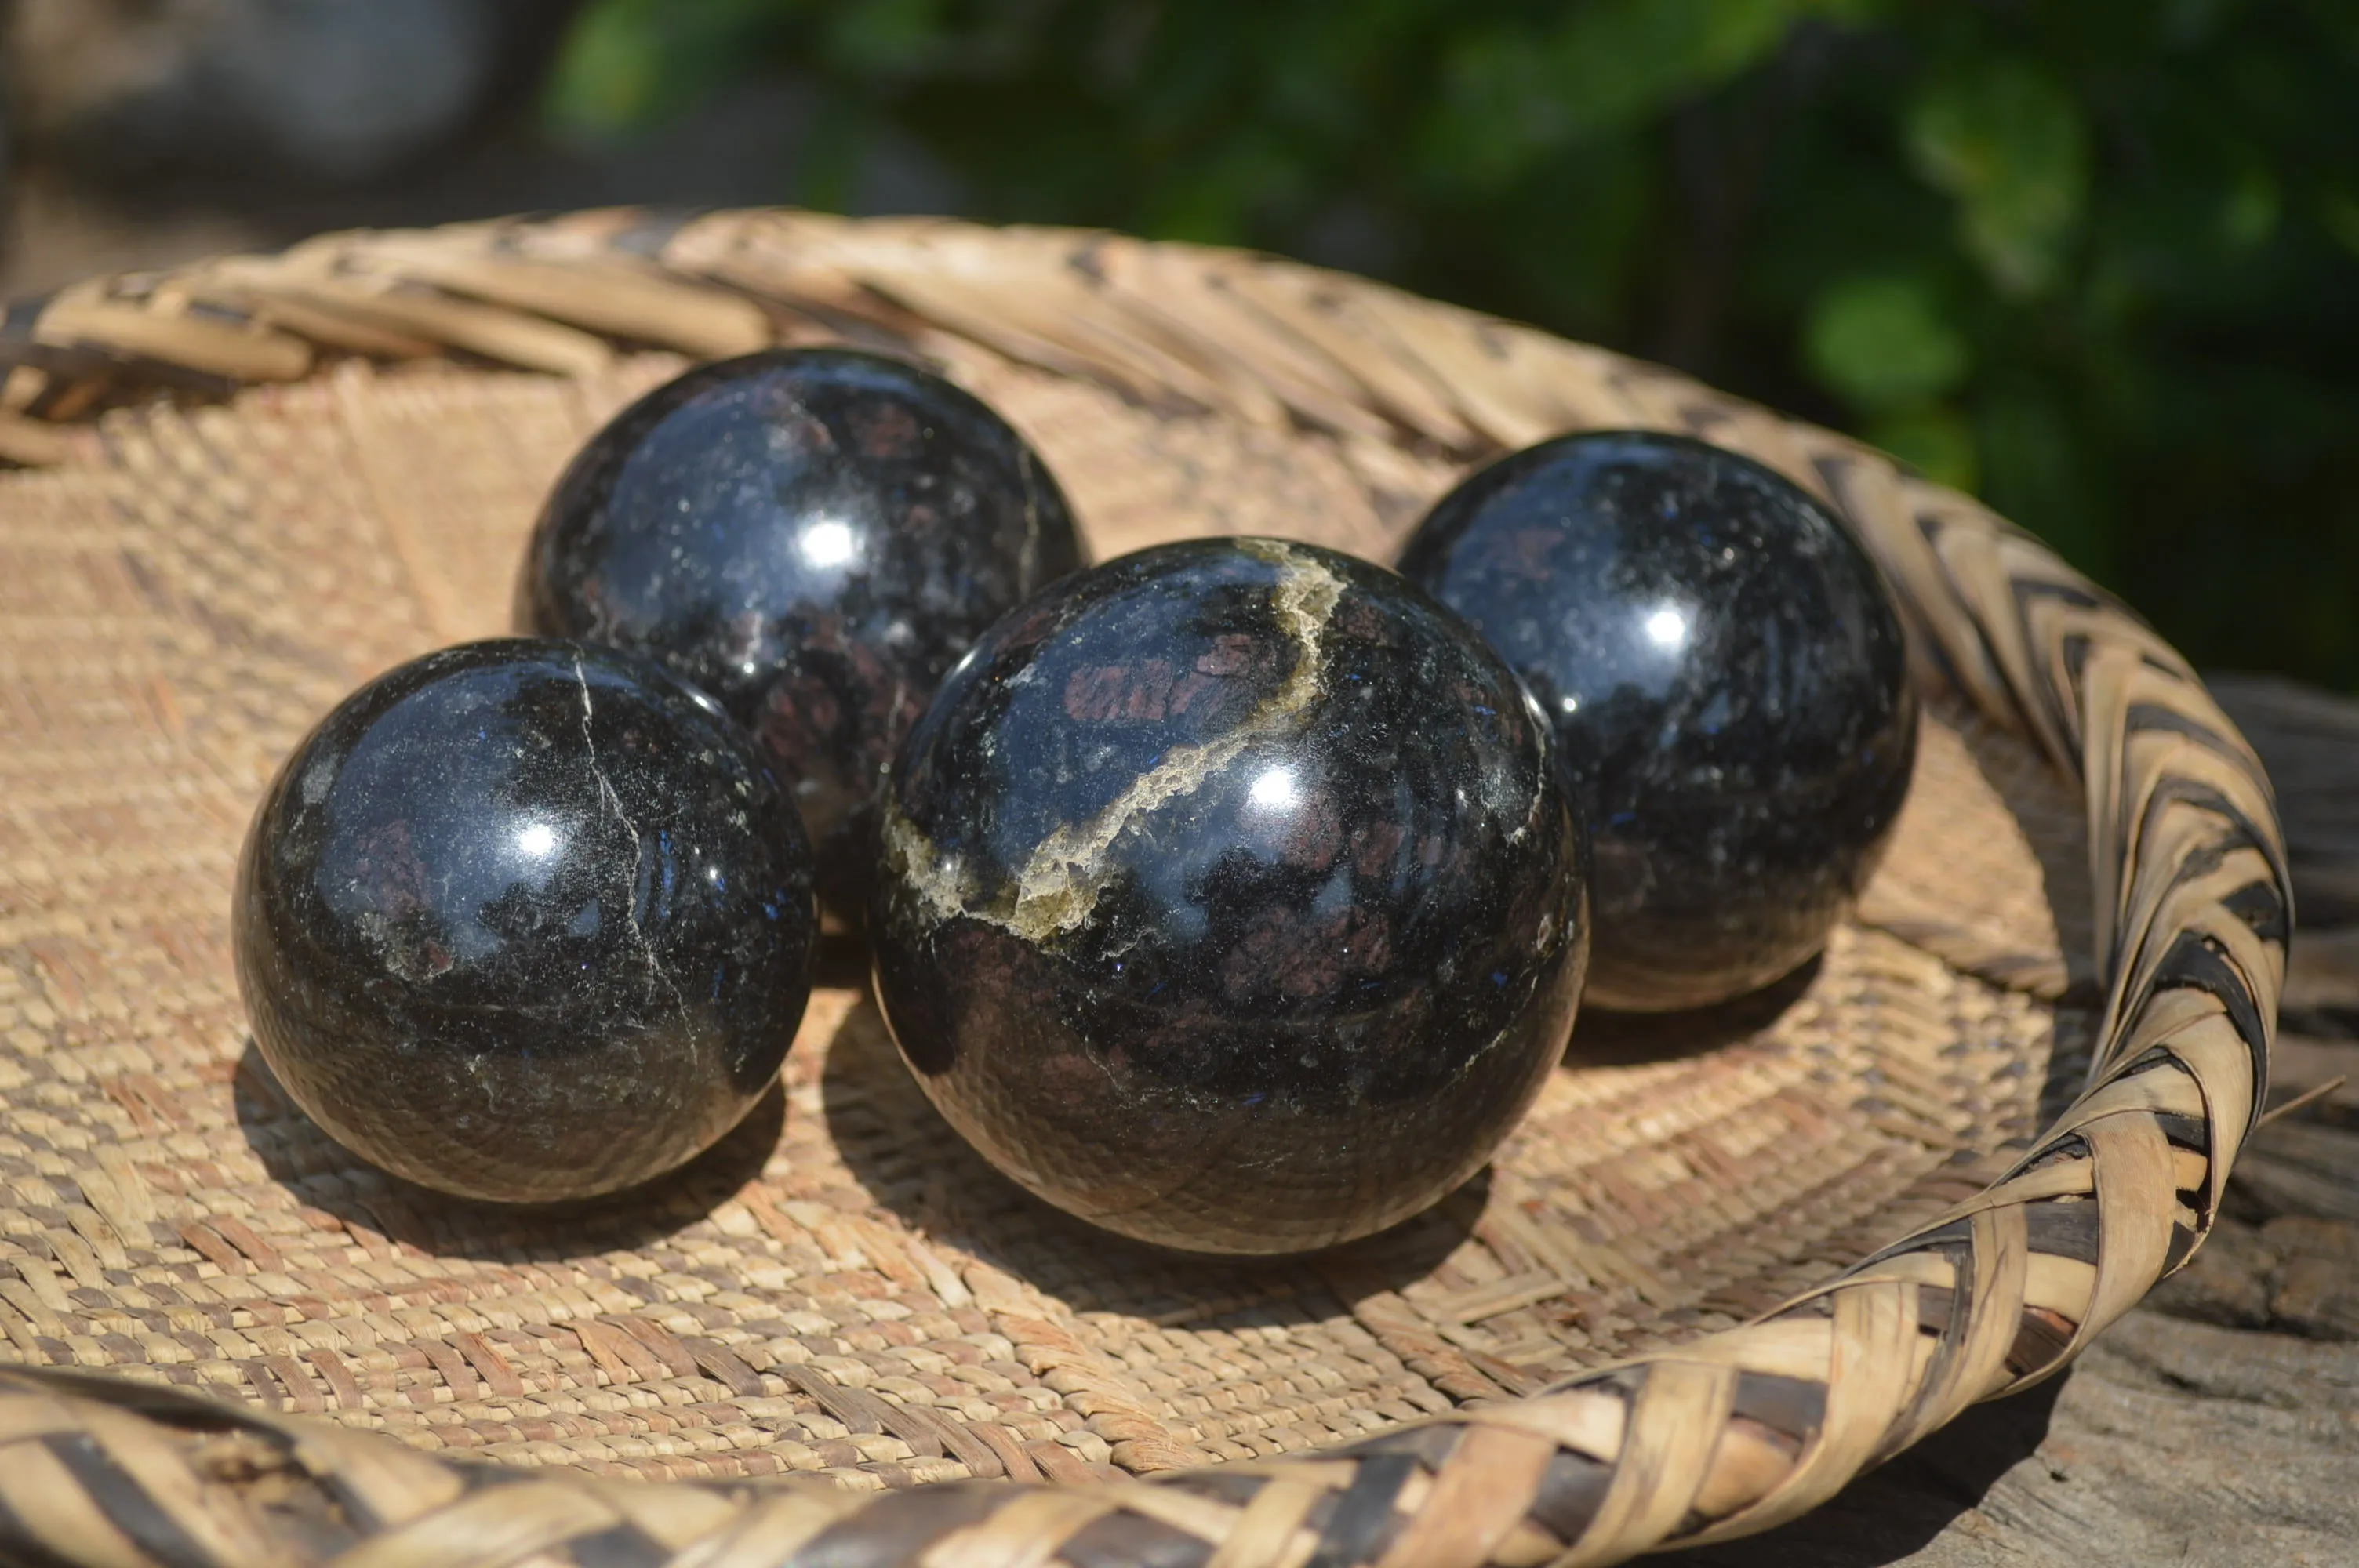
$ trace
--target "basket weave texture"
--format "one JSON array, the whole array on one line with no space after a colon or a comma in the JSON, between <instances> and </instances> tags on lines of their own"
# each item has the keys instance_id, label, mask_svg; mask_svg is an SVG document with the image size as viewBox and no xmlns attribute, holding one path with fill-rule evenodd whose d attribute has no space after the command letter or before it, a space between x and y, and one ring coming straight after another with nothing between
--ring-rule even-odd
<instances>
[{"instance_id":1,"label":"basket weave texture","mask_svg":"<svg viewBox=\"0 0 2359 1568\"><path fill-rule=\"evenodd\" d=\"M321 239L288 253L85 284L9 315L0 453L34 467L0 485L0 1557L69 1563L889 1563L1271 1568L1613 1563L1658 1545L1743 1535L1797 1515L1967 1406L2055 1371L2199 1244L2261 1102L2291 913L2279 830L2258 762L2175 651L2023 534L1864 448L1628 360L1345 277L1262 258L1087 234L755 211L666 218L636 211ZM1336 1255L1269 1266L1187 1263L1111 1240L1020 1197L944 1130L899 1066L851 960L817 992L778 1094L712 1154L650 1191L550 1217L468 1206L400 1185L355 1162L292 1109L250 1048L227 959L228 880L246 815L277 757L359 679L437 643L502 632L521 536L556 469L608 414L687 362L780 341L849 341L929 360L1008 415L1059 473L1100 557L1190 534L1276 533L1385 558L1424 506L1473 461L1562 429L1685 430L1758 457L1828 500L1869 545L1901 599L1927 710L1917 782L1888 862L1820 965L1757 1003L1663 1024L1585 1022L1567 1066L1485 1176L1418 1222Z\"/></svg>"}]
</instances>

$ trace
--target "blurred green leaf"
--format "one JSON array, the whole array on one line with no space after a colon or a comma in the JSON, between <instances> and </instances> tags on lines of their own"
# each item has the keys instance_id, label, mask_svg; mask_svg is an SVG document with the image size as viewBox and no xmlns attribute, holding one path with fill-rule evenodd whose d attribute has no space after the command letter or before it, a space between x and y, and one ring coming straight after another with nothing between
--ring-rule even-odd
<instances>
[{"instance_id":1,"label":"blurred green leaf","mask_svg":"<svg viewBox=\"0 0 2359 1568\"><path fill-rule=\"evenodd\" d=\"M1906 126L1908 152L1920 176L1958 200L1965 246L2006 292L2020 295L2040 294L2055 282L2085 199L2089 177L2088 137L2073 96L2045 71L2023 61L1996 59L1930 81L1910 107Z\"/></svg>"},{"instance_id":2,"label":"blurred green leaf","mask_svg":"<svg viewBox=\"0 0 2359 1568\"><path fill-rule=\"evenodd\" d=\"M1480 191L1495 191L1529 168L1537 153L1570 135L1573 115L1553 78L1552 63L1531 32L1521 28L1470 30L1454 40L1442 63L1440 101L1424 135L1426 162L1439 184L1455 178Z\"/></svg>"},{"instance_id":3,"label":"blurred green leaf","mask_svg":"<svg viewBox=\"0 0 2359 1568\"><path fill-rule=\"evenodd\" d=\"M1799 20L1814 16L1862 16L1869 8L1859 0L1591 0L1571 7L1554 28L1526 25L1468 28L1457 38L1443 64L1440 101L1428 140L1435 155L1483 183L1494 183L1523 171L1537 156L1577 139L1627 125L1757 65L1783 42Z\"/></svg>"},{"instance_id":4,"label":"blurred green leaf","mask_svg":"<svg viewBox=\"0 0 2359 1568\"><path fill-rule=\"evenodd\" d=\"M1862 432L1866 440L1913 467L1930 480L1969 493L1976 489L1978 479L1978 446L1971 422L1953 410L1944 407L1926 407L1876 418Z\"/></svg>"},{"instance_id":5,"label":"blurred green leaf","mask_svg":"<svg viewBox=\"0 0 2359 1568\"><path fill-rule=\"evenodd\" d=\"M1977 433L1983 492L1994 505L2095 577L2109 578L2114 567L2113 539L2101 514L2093 507L2073 421L2051 388L2017 373L2005 379L1982 403Z\"/></svg>"},{"instance_id":6,"label":"blurred green leaf","mask_svg":"<svg viewBox=\"0 0 2359 1568\"><path fill-rule=\"evenodd\" d=\"M2359 256L2359 198L2347 189L2329 188L2321 193L2318 202L2318 215L2322 227L2334 241L2354 256Z\"/></svg>"},{"instance_id":7,"label":"blurred green leaf","mask_svg":"<svg viewBox=\"0 0 2359 1568\"><path fill-rule=\"evenodd\" d=\"M862 0L861 4L837 10L828 35L831 55L839 67L855 74L900 75L918 67L946 42L947 6L943 0Z\"/></svg>"},{"instance_id":8,"label":"blurred green leaf","mask_svg":"<svg viewBox=\"0 0 2359 1568\"><path fill-rule=\"evenodd\" d=\"M2234 178L2220 205L2220 231L2224 241L2234 249L2249 249L2266 242L2276 231L2281 213L2281 191L2275 176L2266 168L2255 162L2245 167Z\"/></svg>"},{"instance_id":9,"label":"blurred green leaf","mask_svg":"<svg viewBox=\"0 0 2359 1568\"><path fill-rule=\"evenodd\" d=\"M1157 237L1218 244L1245 244L1252 240L1252 216L1258 208L1297 196L1302 181L1302 170L1277 138L1246 135L1227 143L1216 158L1172 182L1147 206L1144 231Z\"/></svg>"},{"instance_id":10,"label":"blurred green leaf","mask_svg":"<svg viewBox=\"0 0 2359 1568\"><path fill-rule=\"evenodd\" d=\"M2279 666L2359 686L2359 8L2346 0L2079 0L2073 5L1902 5L1894 0L589 0L564 43L544 102L549 124L570 134L627 135L737 81L775 74L817 106L807 131L777 151L778 198L836 207L861 199L878 158L921 158L974 217L1091 224L1288 251L1675 364L1753 398L1851 428L1941 481L1973 488L2147 611L2195 659Z\"/></svg>"},{"instance_id":11,"label":"blurred green leaf","mask_svg":"<svg viewBox=\"0 0 2359 1568\"><path fill-rule=\"evenodd\" d=\"M1946 321L1936 291L1920 277L1884 276L1845 279L1827 287L1813 303L1806 323L1804 343L1809 364L1820 381L1856 407L1875 411L1926 403L1952 390L1969 372L1971 350L1965 339Z\"/></svg>"},{"instance_id":12,"label":"blurred green leaf","mask_svg":"<svg viewBox=\"0 0 2359 1568\"><path fill-rule=\"evenodd\" d=\"M1554 68L1556 90L1566 102L1571 128L1584 130L1621 124L1659 111L1683 96L1729 78L1761 60L1783 40L1794 22L1820 7L1797 0L1594 0L1573 12L1544 49Z\"/></svg>"},{"instance_id":13,"label":"blurred green leaf","mask_svg":"<svg viewBox=\"0 0 2359 1568\"><path fill-rule=\"evenodd\" d=\"M652 124L679 111L711 89L742 74L749 46L793 6L780 0L595 0L579 14L562 41L542 92L543 118L563 135L609 137Z\"/></svg>"}]
</instances>

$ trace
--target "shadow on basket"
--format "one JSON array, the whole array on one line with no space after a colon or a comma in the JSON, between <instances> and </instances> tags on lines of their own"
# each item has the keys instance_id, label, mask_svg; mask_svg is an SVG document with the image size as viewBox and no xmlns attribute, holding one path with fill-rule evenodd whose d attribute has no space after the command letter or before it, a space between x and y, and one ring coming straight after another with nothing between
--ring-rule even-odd
<instances>
[{"instance_id":1,"label":"shadow on basket","mask_svg":"<svg viewBox=\"0 0 2359 1568\"><path fill-rule=\"evenodd\" d=\"M355 1237L376 1236L388 1249L409 1248L431 1256L515 1264L568 1261L654 1246L709 1217L756 1178L777 1145L785 1119L784 1094L774 1084L734 1130L701 1156L654 1182L611 1196L549 1206L516 1206L473 1202L432 1191L378 1171L344 1150L295 1106L250 1038L237 1065L233 1091L239 1130L269 1175L300 1204L322 1211Z\"/></svg>"}]
</instances>

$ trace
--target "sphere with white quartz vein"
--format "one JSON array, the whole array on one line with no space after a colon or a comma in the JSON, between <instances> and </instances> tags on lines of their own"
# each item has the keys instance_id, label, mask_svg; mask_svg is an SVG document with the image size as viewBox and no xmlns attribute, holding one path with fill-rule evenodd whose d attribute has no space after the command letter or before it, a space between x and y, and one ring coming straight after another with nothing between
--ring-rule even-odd
<instances>
[{"instance_id":1,"label":"sphere with white quartz vein","mask_svg":"<svg viewBox=\"0 0 2359 1568\"><path fill-rule=\"evenodd\" d=\"M945 1118L997 1167L1039 1196L1105 1228L1176 1249L1219 1253L1296 1252L1365 1236L1425 1209L1482 1167L1560 1057L1577 1007L1587 952L1585 840L1554 763L1550 729L1500 659L1454 614L1399 578L1335 552L1271 539L1167 545L1068 578L997 622L952 673L898 753L881 809L884 863L869 911L878 996L904 1055Z\"/></svg>"},{"instance_id":2,"label":"sphere with white quartz vein","mask_svg":"<svg viewBox=\"0 0 2359 1568\"><path fill-rule=\"evenodd\" d=\"M777 1071L806 1004L816 928L810 851L773 774L749 740L704 696L639 656L566 641L510 639L445 649L388 672L340 704L296 749L263 797L242 856L232 925L236 968L260 1052L295 1101L337 1141L395 1174L469 1198L537 1202L586 1196L657 1176L713 1143L751 1108Z\"/></svg>"}]
</instances>

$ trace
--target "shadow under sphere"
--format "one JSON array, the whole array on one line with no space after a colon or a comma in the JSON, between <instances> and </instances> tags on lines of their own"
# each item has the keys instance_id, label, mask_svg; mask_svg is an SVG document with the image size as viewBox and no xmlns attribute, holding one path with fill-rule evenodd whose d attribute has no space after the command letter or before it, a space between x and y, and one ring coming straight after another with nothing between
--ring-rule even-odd
<instances>
[{"instance_id":1,"label":"shadow under sphere","mask_svg":"<svg viewBox=\"0 0 2359 1568\"><path fill-rule=\"evenodd\" d=\"M548 1262L643 1249L663 1243L711 1214L758 1177L778 1144L785 1120L784 1093L775 1081L732 1130L697 1158L641 1184L593 1198L548 1204L498 1204L449 1195L386 1173L339 1144L299 1108L249 1039L236 1070L233 1090L239 1130L271 1178L290 1189L306 1204L435 1256L506 1262Z\"/></svg>"},{"instance_id":2,"label":"shadow under sphere","mask_svg":"<svg viewBox=\"0 0 2359 1568\"><path fill-rule=\"evenodd\" d=\"M1257 1322L1319 1322L1332 1318L1371 1291L1397 1291L1427 1276L1471 1237L1489 1200L1492 1177L1487 1166L1443 1200L1388 1230L1324 1252L1274 1258L1220 1258L1181 1254L1104 1232L1035 1197L995 1169L941 1118L894 1047L873 1000L863 1000L833 1035L821 1073L821 1102L829 1140L867 1199L918 1234L935 1238L1017 1278L1042 1283L1066 1278L1078 1247L1093 1259L1091 1306L1169 1322L1214 1326L1234 1312L1252 1311Z\"/></svg>"}]
</instances>

